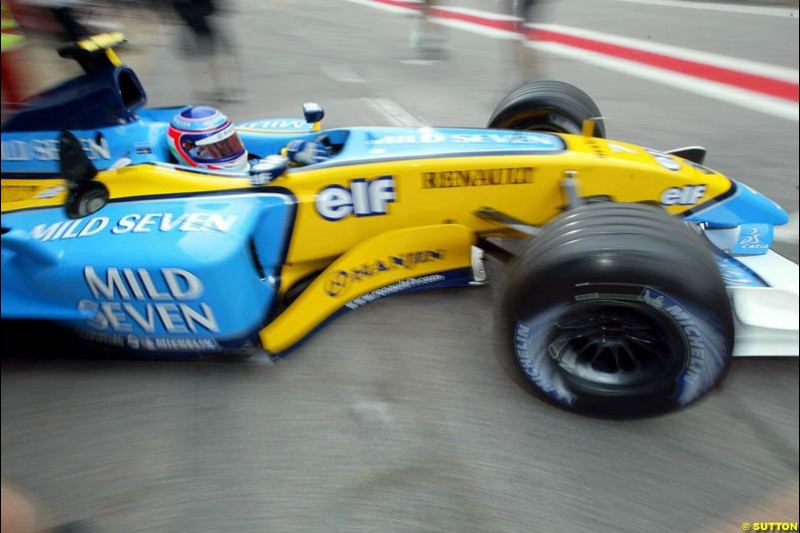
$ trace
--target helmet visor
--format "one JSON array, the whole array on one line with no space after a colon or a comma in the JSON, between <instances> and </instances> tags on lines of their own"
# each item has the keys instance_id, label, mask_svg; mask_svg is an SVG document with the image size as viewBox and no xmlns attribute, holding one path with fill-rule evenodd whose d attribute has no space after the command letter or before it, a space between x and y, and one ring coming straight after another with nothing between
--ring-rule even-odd
<instances>
[{"instance_id":1,"label":"helmet visor","mask_svg":"<svg viewBox=\"0 0 800 533\"><path fill-rule=\"evenodd\" d=\"M183 135L180 140L182 147L194 161L207 163L220 162L238 157L245 151L242 141L232 125L221 132L210 137L200 138L196 135Z\"/></svg>"}]
</instances>

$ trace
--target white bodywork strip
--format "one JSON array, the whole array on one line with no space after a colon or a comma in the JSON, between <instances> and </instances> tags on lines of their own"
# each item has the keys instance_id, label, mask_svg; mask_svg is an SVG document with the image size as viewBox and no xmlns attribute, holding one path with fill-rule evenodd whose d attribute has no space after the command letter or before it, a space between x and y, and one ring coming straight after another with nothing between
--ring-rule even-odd
<instances>
[{"instance_id":1,"label":"white bodywork strip","mask_svg":"<svg viewBox=\"0 0 800 533\"><path fill-rule=\"evenodd\" d=\"M798 322L800 318L800 290L798 286L798 277L800 269L795 263L770 250L766 255L743 257L737 257L737 260L752 270L768 283L771 287L758 288L754 287L728 287L733 306L735 322L735 337L734 356L800 356L800 339Z\"/></svg>"}]
</instances>

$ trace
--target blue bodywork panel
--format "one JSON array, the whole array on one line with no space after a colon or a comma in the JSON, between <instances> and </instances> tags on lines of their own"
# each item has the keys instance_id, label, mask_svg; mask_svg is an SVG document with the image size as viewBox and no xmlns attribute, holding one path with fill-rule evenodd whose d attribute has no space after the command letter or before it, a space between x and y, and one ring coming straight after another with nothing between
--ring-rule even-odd
<instances>
[{"instance_id":1,"label":"blue bodywork panel","mask_svg":"<svg viewBox=\"0 0 800 533\"><path fill-rule=\"evenodd\" d=\"M146 103L146 95L135 73L129 67L110 67L99 70L95 70L56 86L33 97L26 102L24 108L10 117L3 126L3 132L63 130L83 130L106 127L130 123L136 121L136 111Z\"/></svg>"},{"instance_id":2,"label":"blue bodywork panel","mask_svg":"<svg viewBox=\"0 0 800 533\"><path fill-rule=\"evenodd\" d=\"M726 197L715 202L703 205L687 214L687 220L695 222L705 222L711 228L730 228L749 223L769 224L773 226L786 224L789 220L788 215L779 205L754 189L740 182L732 180L735 186Z\"/></svg>"},{"instance_id":3,"label":"blue bodywork panel","mask_svg":"<svg viewBox=\"0 0 800 533\"><path fill-rule=\"evenodd\" d=\"M733 186L729 194L718 200L691 211L685 215L687 221L694 223L702 223L707 229L712 242L726 253L733 255L763 255L769 251L774 235L773 227L787 223L789 219L788 214L776 203L743 183L733 181Z\"/></svg>"},{"instance_id":4,"label":"blue bodywork panel","mask_svg":"<svg viewBox=\"0 0 800 533\"><path fill-rule=\"evenodd\" d=\"M767 287L769 286L761 277L735 258L728 255L718 249L715 253L715 260L719 268L724 283L726 287Z\"/></svg>"},{"instance_id":5,"label":"blue bodywork panel","mask_svg":"<svg viewBox=\"0 0 800 533\"><path fill-rule=\"evenodd\" d=\"M80 141L87 155L98 170L105 170L122 158L129 158L134 163L157 162L168 162L170 156L166 141L166 131L169 123L151 122L140 118L133 122L123 125L97 129L83 130L71 130ZM17 177L56 176L59 172L59 131L25 132L3 133L2 146L2 168L4 177Z\"/></svg>"},{"instance_id":6,"label":"blue bodywork panel","mask_svg":"<svg viewBox=\"0 0 800 533\"><path fill-rule=\"evenodd\" d=\"M89 218L67 219L63 209L44 209L5 214L2 253L3 318L53 320L77 329L85 336L115 346L173 352L206 352L239 345L251 338L267 322L280 282L280 272L293 220L294 203L289 196L272 193L248 193L170 199L112 202ZM62 257L86 257L86 262L61 261ZM125 253L130 247L137 250L136 254Z\"/></svg>"},{"instance_id":7,"label":"blue bodywork panel","mask_svg":"<svg viewBox=\"0 0 800 533\"><path fill-rule=\"evenodd\" d=\"M438 156L456 157L460 154L467 155L477 155L484 153L495 155L543 153L557 153L566 150L565 142L558 136L545 133L533 132L489 131L482 129L444 128L350 128L349 139L341 153L329 162L321 165L336 163L347 163L364 160L406 159L415 157L426 158Z\"/></svg>"}]
</instances>

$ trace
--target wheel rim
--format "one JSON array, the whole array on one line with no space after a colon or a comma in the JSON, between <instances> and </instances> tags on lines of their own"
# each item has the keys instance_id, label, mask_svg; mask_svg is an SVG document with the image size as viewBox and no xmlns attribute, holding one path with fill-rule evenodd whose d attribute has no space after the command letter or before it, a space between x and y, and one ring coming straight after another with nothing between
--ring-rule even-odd
<instances>
[{"instance_id":1,"label":"wheel rim","mask_svg":"<svg viewBox=\"0 0 800 533\"><path fill-rule=\"evenodd\" d=\"M582 124L560 113L545 109L541 109L524 115L517 116L500 124L500 128L524 131L533 131L549 133L576 134L580 134Z\"/></svg>"},{"instance_id":2,"label":"wheel rim","mask_svg":"<svg viewBox=\"0 0 800 533\"><path fill-rule=\"evenodd\" d=\"M674 340L680 333L670 319L646 305L615 301L580 302L570 306L560 315L546 335L546 348L548 357L552 359L565 379L577 388L613 395L624 395L646 390L651 390L668 382L667 378L678 374L683 365L684 346L675 346Z\"/></svg>"},{"instance_id":3,"label":"wheel rim","mask_svg":"<svg viewBox=\"0 0 800 533\"><path fill-rule=\"evenodd\" d=\"M544 124L542 125L538 125L526 127L522 131L540 132L551 133L572 133L562 129L550 126Z\"/></svg>"},{"instance_id":4,"label":"wheel rim","mask_svg":"<svg viewBox=\"0 0 800 533\"><path fill-rule=\"evenodd\" d=\"M95 197L87 199L86 204L86 210L89 214L95 212L104 206L105 202L105 199L101 197Z\"/></svg>"},{"instance_id":5,"label":"wheel rim","mask_svg":"<svg viewBox=\"0 0 800 533\"><path fill-rule=\"evenodd\" d=\"M87 216L96 212L106 205L108 198L108 194L103 190L91 190L83 194L79 201L78 208L78 216Z\"/></svg>"}]
</instances>

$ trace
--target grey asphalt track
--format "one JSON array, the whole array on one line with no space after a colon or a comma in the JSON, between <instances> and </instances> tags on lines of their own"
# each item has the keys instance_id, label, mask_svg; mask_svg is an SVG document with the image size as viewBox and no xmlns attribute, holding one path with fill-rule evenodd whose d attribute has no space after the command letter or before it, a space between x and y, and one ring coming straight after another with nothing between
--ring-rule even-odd
<instances>
[{"instance_id":1,"label":"grey asphalt track","mask_svg":"<svg viewBox=\"0 0 800 533\"><path fill-rule=\"evenodd\" d=\"M528 395L510 379L496 354L495 309L503 285L501 264L490 263L491 286L392 297L341 317L317 334L280 365L52 359L18 351L3 360L0 380L2 475L30 491L49 508L53 521L88 519L102 532L442 531L451 532L596 531L600 532L739 531L742 521L798 521L798 359L736 359L722 388L688 410L652 419L615 423L570 415ZM242 0L230 6L226 21L244 66L244 100L223 106L234 119L299 115L301 102L316 100L326 107L329 126L390 124L385 101L430 125L483 126L496 103L518 83L508 42L448 29L450 60L433 64L403 61L416 57L408 45L410 19L346 2ZM578 84L593 96L608 119L609 136L663 149L695 143L709 147L708 164L761 190L794 212L798 207L798 124L571 60L542 55L548 76ZM741 34L742 49L726 46L724 54L797 68L797 19L788 24L713 14L701 22L709 30L675 44L718 53L720 33ZM170 27L153 27L150 54L134 54L152 105L186 102L199 87L190 81ZM602 14L590 17L565 0L559 7L558 22L636 37L650 8L605 0ZM686 32L701 24L696 14L669 13ZM772 52L783 42L795 44L784 56Z\"/></svg>"}]
</instances>

